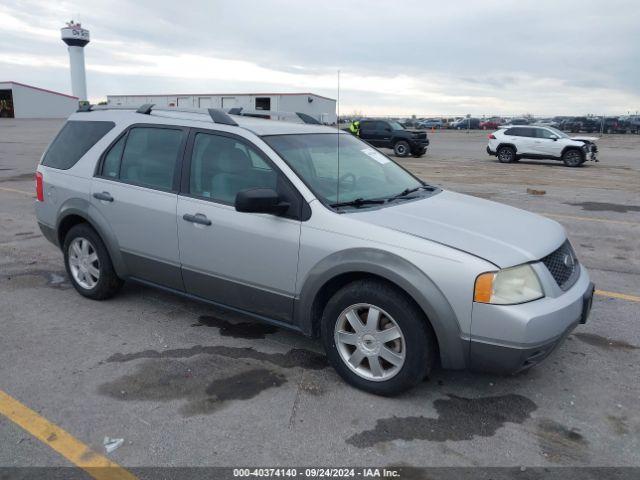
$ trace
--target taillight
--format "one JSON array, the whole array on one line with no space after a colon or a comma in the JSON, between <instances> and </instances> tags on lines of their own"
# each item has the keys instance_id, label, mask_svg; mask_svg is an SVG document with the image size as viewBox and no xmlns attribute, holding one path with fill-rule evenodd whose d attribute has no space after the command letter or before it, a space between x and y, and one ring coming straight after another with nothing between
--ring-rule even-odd
<instances>
[{"instance_id":1,"label":"taillight","mask_svg":"<svg viewBox=\"0 0 640 480\"><path fill-rule=\"evenodd\" d=\"M36 172L36 189L37 201L42 202L44 201L43 177L43 176L41 172Z\"/></svg>"},{"instance_id":2,"label":"taillight","mask_svg":"<svg viewBox=\"0 0 640 480\"><path fill-rule=\"evenodd\" d=\"M495 135L491 134L488 134L488 139L496 139Z\"/></svg>"}]
</instances>

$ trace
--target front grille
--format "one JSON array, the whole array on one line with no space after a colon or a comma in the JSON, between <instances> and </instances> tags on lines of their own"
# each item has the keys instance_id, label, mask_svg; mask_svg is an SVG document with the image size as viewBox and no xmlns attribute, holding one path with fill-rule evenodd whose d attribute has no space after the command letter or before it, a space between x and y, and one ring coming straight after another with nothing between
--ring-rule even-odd
<instances>
[{"instance_id":1,"label":"front grille","mask_svg":"<svg viewBox=\"0 0 640 480\"><path fill-rule=\"evenodd\" d=\"M579 271L579 266L577 258L568 240L556 250L542 259L541 260L545 265L561 289L567 290L574 284L577 279Z\"/></svg>"}]
</instances>

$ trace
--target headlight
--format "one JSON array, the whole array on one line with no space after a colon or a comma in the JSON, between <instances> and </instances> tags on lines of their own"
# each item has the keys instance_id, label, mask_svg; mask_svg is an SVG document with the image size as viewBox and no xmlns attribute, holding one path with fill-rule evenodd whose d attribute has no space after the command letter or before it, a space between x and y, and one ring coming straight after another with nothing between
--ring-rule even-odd
<instances>
[{"instance_id":1,"label":"headlight","mask_svg":"<svg viewBox=\"0 0 640 480\"><path fill-rule=\"evenodd\" d=\"M529 264L522 265L505 269L495 272L490 272L484 273L478 276L475 283L474 296L474 301L482 303L505 305L522 303L538 299L544 296L540 282L536 274Z\"/></svg>"}]
</instances>

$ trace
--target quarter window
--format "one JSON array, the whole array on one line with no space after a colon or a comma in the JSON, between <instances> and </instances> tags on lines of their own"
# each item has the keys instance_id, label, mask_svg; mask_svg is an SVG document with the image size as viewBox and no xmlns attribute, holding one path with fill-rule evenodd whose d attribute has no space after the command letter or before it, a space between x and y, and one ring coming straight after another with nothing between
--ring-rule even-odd
<instances>
[{"instance_id":1,"label":"quarter window","mask_svg":"<svg viewBox=\"0 0 640 480\"><path fill-rule=\"evenodd\" d=\"M43 158L42 165L59 169L68 169L75 165L88 151L92 147L108 132L115 127L115 123L108 121L68 121L57 136Z\"/></svg>"},{"instance_id":2,"label":"quarter window","mask_svg":"<svg viewBox=\"0 0 640 480\"><path fill-rule=\"evenodd\" d=\"M195 136L191 160L190 183L189 192L193 195L218 201L223 203L234 204L238 191L255 188L270 188L276 190L278 182L278 175L271 166L264 161L255 149L233 138L218 135L199 133Z\"/></svg>"},{"instance_id":3,"label":"quarter window","mask_svg":"<svg viewBox=\"0 0 640 480\"><path fill-rule=\"evenodd\" d=\"M119 170L122 153L124 149L124 145L126 140L126 135L123 135L118 141L109 151L106 156L103 164L102 175L107 177L114 178L118 178L119 174Z\"/></svg>"}]
</instances>

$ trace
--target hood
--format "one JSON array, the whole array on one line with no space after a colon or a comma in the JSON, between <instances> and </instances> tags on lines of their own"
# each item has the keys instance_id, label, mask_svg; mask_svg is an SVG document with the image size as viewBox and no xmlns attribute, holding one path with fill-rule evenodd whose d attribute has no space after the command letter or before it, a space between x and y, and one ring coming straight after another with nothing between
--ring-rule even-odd
<instances>
[{"instance_id":1,"label":"hood","mask_svg":"<svg viewBox=\"0 0 640 480\"><path fill-rule=\"evenodd\" d=\"M570 140L582 141L586 141L594 143L595 142L600 139L598 138L600 137L581 136L575 136L570 138L572 139Z\"/></svg>"},{"instance_id":2,"label":"hood","mask_svg":"<svg viewBox=\"0 0 640 480\"><path fill-rule=\"evenodd\" d=\"M456 248L489 261L502 268L540 259L552 252L565 241L566 235L562 226L556 222L536 214L498 203L471 196L444 191L418 201L398 201L395 205L384 208L349 213L354 219L399 231Z\"/></svg>"}]
</instances>

